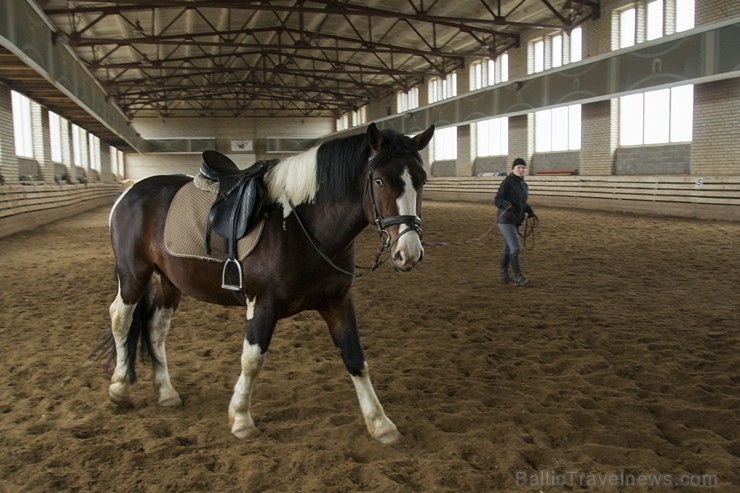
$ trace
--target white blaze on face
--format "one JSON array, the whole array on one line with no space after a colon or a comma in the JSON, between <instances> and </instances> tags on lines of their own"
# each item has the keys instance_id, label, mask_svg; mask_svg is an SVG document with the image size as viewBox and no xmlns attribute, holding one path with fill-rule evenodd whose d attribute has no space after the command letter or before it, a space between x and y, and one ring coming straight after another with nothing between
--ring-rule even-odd
<instances>
[{"instance_id":1,"label":"white blaze on face","mask_svg":"<svg viewBox=\"0 0 740 493\"><path fill-rule=\"evenodd\" d=\"M416 232L403 233L411 227L402 223L399 227L399 232L400 238L396 246L396 251L404 252L405 257L415 262L421 257L423 250L419 236ZM417 216L416 206L417 200L417 193L413 185L412 179L407 167L401 177L404 183L404 191L397 199L399 215Z\"/></svg>"}]
</instances>

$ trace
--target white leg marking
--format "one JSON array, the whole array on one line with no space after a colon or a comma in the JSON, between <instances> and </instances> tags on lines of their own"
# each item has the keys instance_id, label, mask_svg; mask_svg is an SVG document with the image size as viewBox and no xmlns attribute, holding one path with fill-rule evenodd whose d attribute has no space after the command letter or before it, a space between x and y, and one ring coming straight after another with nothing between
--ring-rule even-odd
<instances>
[{"instance_id":1,"label":"white leg marking","mask_svg":"<svg viewBox=\"0 0 740 493\"><path fill-rule=\"evenodd\" d=\"M178 393L176 392L171 383L168 371L167 360L165 346L165 341L170 328L170 322L175 310L168 308L158 308L155 311L149 323L149 327L154 355L160 364L158 365L153 365L153 386L159 397L158 401L160 405L168 407L179 407L182 403Z\"/></svg>"},{"instance_id":2,"label":"white leg marking","mask_svg":"<svg viewBox=\"0 0 740 493\"><path fill-rule=\"evenodd\" d=\"M370 379L367 362L365 364L362 375L352 377L360 405L369 433L377 440L384 444L391 444L396 442L402 437L395 425L386 415L377 397Z\"/></svg>"},{"instance_id":3,"label":"white leg marking","mask_svg":"<svg viewBox=\"0 0 740 493\"><path fill-rule=\"evenodd\" d=\"M256 378L264 362L264 356L258 344L251 345L244 339L241 361L242 371L234 389L229 408L229 420L232 434L241 439L252 438L261 433L256 427L250 413L251 401L251 396Z\"/></svg>"},{"instance_id":4,"label":"white leg marking","mask_svg":"<svg viewBox=\"0 0 740 493\"><path fill-rule=\"evenodd\" d=\"M247 298L247 308L246 319L248 320L252 320L254 316L254 310L256 303L256 296L255 294L255 298L251 300Z\"/></svg>"},{"instance_id":5,"label":"white leg marking","mask_svg":"<svg viewBox=\"0 0 740 493\"><path fill-rule=\"evenodd\" d=\"M135 305L128 305L123 302L120 293L120 279L117 297L110 306L111 327L116 347L116 366L111 379L111 384L109 388L109 396L111 401L116 405L123 406L130 404L130 384L127 375L127 353L125 340L130 328L133 316Z\"/></svg>"},{"instance_id":6,"label":"white leg marking","mask_svg":"<svg viewBox=\"0 0 740 493\"><path fill-rule=\"evenodd\" d=\"M404 268L409 268L416 264L422 256L423 250L419 236L416 232L410 232L403 234L410 227L403 224L399 226L399 232L400 238L396 246L395 252L400 252L403 264L398 266ZM404 192L398 197L397 202L399 215L409 215L416 216L417 212L416 207L417 193L413 186L411 176L407 167L401 177L404 183Z\"/></svg>"}]
</instances>

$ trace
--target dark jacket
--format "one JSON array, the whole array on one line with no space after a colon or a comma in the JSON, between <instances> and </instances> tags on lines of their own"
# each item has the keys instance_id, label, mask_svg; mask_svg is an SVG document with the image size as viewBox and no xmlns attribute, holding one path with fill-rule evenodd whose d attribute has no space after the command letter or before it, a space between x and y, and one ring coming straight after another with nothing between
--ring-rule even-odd
<instances>
[{"instance_id":1,"label":"dark jacket","mask_svg":"<svg viewBox=\"0 0 740 493\"><path fill-rule=\"evenodd\" d=\"M501 183L495 198L495 204L499 210L498 223L505 224L513 224L519 227L524 221L524 214L534 215L532 208L527 204L528 198L528 186L524 179L517 176L511 172Z\"/></svg>"}]
</instances>

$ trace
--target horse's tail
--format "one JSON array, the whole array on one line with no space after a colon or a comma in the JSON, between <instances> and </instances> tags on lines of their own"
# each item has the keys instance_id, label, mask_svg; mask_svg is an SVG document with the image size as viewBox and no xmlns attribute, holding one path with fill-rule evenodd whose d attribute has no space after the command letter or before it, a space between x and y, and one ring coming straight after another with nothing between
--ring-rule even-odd
<instances>
[{"instance_id":1,"label":"horse's tail","mask_svg":"<svg viewBox=\"0 0 740 493\"><path fill-rule=\"evenodd\" d=\"M132 384L137 381L135 368L137 348L141 339L140 350L142 359L150 359L155 365L159 364L152 347L149 329L149 323L155 310L150 301L152 286L150 282L134 310L131 325L125 340L127 360L127 377ZM90 356L97 362L105 360L104 366L106 371L110 371L111 365L116 361L117 351L112 331L110 327Z\"/></svg>"}]
</instances>

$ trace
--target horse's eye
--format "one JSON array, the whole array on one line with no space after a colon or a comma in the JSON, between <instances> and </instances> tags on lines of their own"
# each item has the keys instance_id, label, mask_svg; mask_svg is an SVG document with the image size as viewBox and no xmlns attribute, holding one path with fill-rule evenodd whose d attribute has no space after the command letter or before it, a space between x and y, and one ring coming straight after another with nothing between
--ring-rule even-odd
<instances>
[{"instance_id":1,"label":"horse's eye","mask_svg":"<svg viewBox=\"0 0 740 493\"><path fill-rule=\"evenodd\" d=\"M382 179L378 178L375 178L375 184L380 187L382 188L384 187L384 183Z\"/></svg>"},{"instance_id":2,"label":"horse's eye","mask_svg":"<svg viewBox=\"0 0 740 493\"><path fill-rule=\"evenodd\" d=\"M425 186L428 182L428 181L426 178L424 181L423 179L422 186Z\"/></svg>"}]
</instances>

